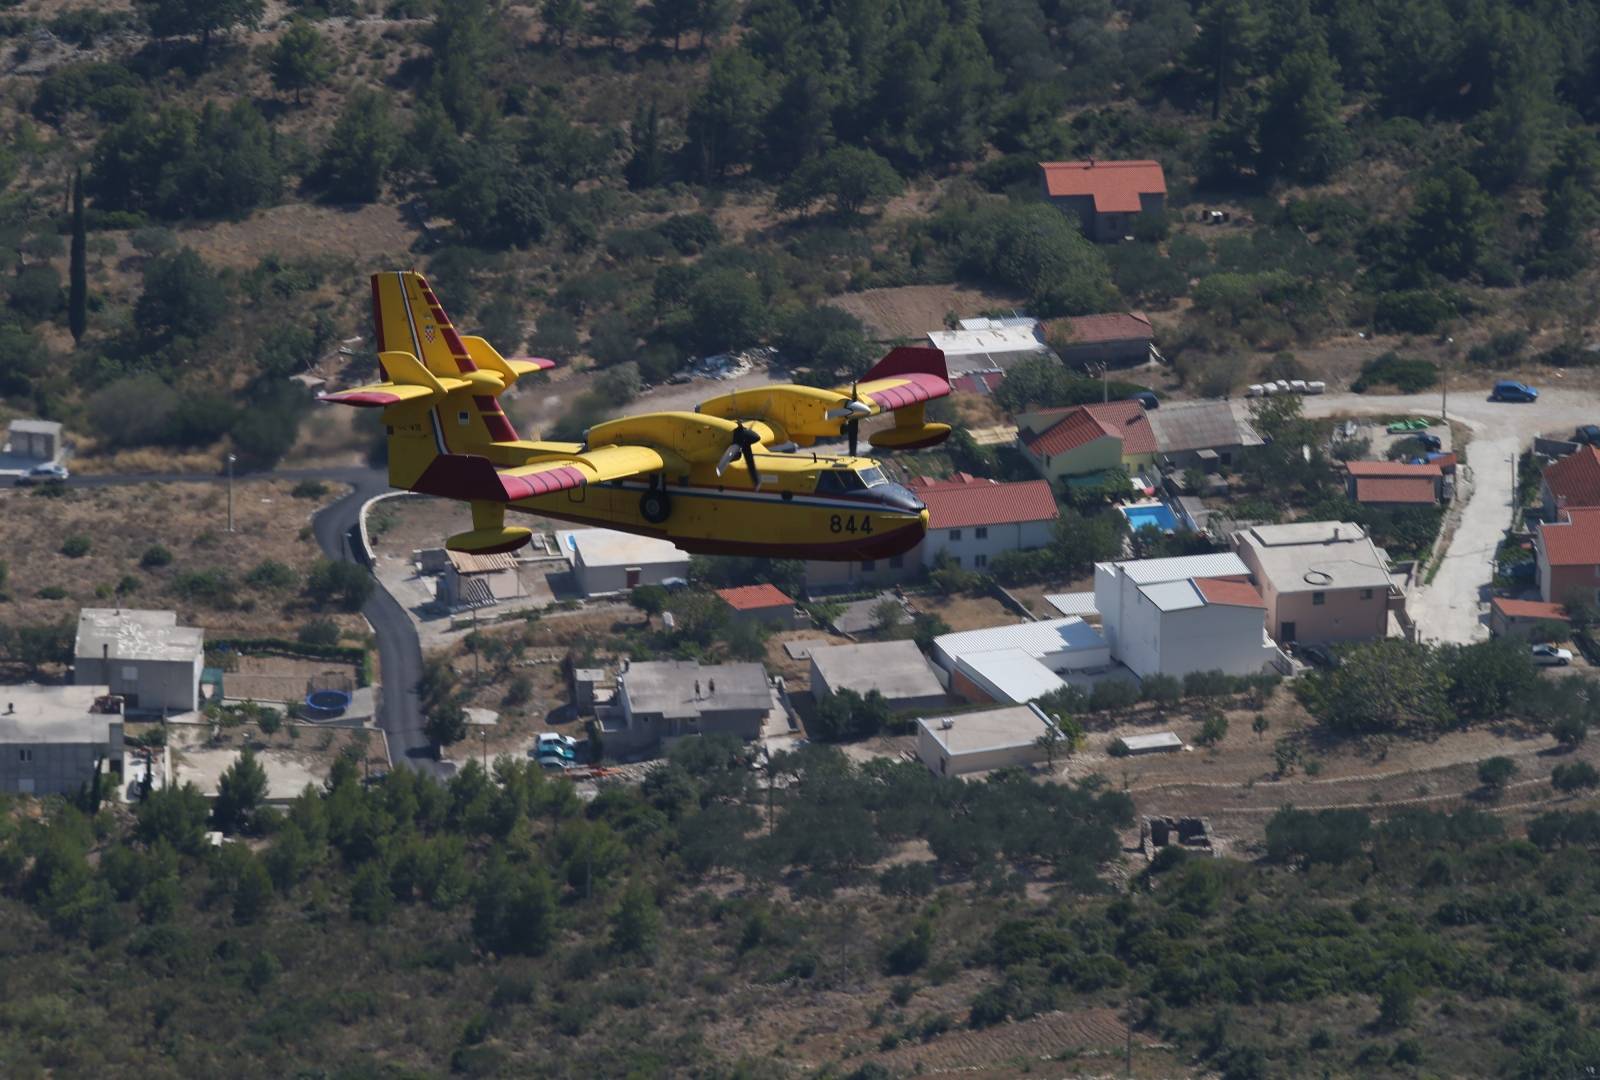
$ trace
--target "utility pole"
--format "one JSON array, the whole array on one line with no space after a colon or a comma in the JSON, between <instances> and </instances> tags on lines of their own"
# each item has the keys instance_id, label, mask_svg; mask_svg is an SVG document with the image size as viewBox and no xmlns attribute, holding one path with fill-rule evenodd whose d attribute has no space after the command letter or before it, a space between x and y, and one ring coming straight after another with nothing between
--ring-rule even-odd
<instances>
[{"instance_id":1,"label":"utility pole","mask_svg":"<svg viewBox=\"0 0 1600 1080\"><path fill-rule=\"evenodd\" d=\"M487 730L480 730L480 737L482 749L482 755L483 767L487 773Z\"/></svg>"},{"instance_id":2,"label":"utility pole","mask_svg":"<svg viewBox=\"0 0 1600 1080\"><path fill-rule=\"evenodd\" d=\"M227 532L234 533L233 477L236 455L230 452L226 457L227 475Z\"/></svg>"}]
</instances>

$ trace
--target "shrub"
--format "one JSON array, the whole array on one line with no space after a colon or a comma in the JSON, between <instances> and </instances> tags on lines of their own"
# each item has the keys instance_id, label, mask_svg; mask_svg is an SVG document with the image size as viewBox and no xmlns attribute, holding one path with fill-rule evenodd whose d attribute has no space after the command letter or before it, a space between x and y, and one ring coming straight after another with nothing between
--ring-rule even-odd
<instances>
[{"instance_id":1,"label":"shrub","mask_svg":"<svg viewBox=\"0 0 1600 1080\"><path fill-rule=\"evenodd\" d=\"M297 640L303 644L322 646L336 646L341 636L339 626L330 619L323 618L314 620L301 626L297 632Z\"/></svg>"},{"instance_id":2,"label":"shrub","mask_svg":"<svg viewBox=\"0 0 1600 1080\"><path fill-rule=\"evenodd\" d=\"M1229 726L1229 722L1225 714L1218 710L1213 709L1208 711L1196 740L1200 745L1213 746L1225 738Z\"/></svg>"},{"instance_id":3,"label":"shrub","mask_svg":"<svg viewBox=\"0 0 1600 1080\"><path fill-rule=\"evenodd\" d=\"M347 611L358 611L371 595L374 587L372 576L357 564L343 561L320 560L308 575L306 590L316 604L323 607L336 606Z\"/></svg>"},{"instance_id":4,"label":"shrub","mask_svg":"<svg viewBox=\"0 0 1600 1080\"><path fill-rule=\"evenodd\" d=\"M1504 788L1519 770L1515 762L1509 758L1502 756L1495 756L1487 759L1479 763L1477 771L1478 779L1484 786L1492 791L1498 791Z\"/></svg>"},{"instance_id":5,"label":"shrub","mask_svg":"<svg viewBox=\"0 0 1600 1080\"><path fill-rule=\"evenodd\" d=\"M288 566L275 560L265 560L252 569L245 577L245 583L253 588L269 590L281 590L293 587L297 579L295 572Z\"/></svg>"},{"instance_id":6,"label":"shrub","mask_svg":"<svg viewBox=\"0 0 1600 1080\"><path fill-rule=\"evenodd\" d=\"M1374 386L1383 385L1393 386L1401 394L1413 394L1437 385L1438 379L1438 368L1431 362L1423 359L1402 357L1392 351L1365 362L1358 378L1351 387L1354 392L1363 393Z\"/></svg>"},{"instance_id":7,"label":"shrub","mask_svg":"<svg viewBox=\"0 0 1600 1080\"><path fill-rule=\"evenodd\" d=\"M1447 299L1430 290L1407 290L1384 293L1379 297L1374 308L1374 325L1379 331L1425 334L1434 332L1445 322L1456 314L1456 309Z\"/></svg>"},{"instance_id":8,"label":"shrub","mask_svg":"<svg viewBox=\"0 0 1600 1080\"><path fill-rule=\"evenodd\" d=\"M1552 785L1558 792L1569 793L1585 789L1593 789L1600 785L1600 772L1586 762L1572 762L1559 765L1553 769L1551 779Z\"/></svg>"},{"instance_id":9,"label":"shrub","mask_svg":"<svg viewBox=\"0 0 1600 1080\"><path fill-rule=\"evenodd\" d=\"M168 566L173 562L173 556L170 550L159 544L155 544L146 549L141 556L140 567L147 569L153 569Z\"/></svg>"},{"instance_id":10,"label":"shrub","mask_svg":"<svg viewBox=\"0 0 1600 1080\"><path fill-rule=\"evenodd\" d=\"M328 487L324 482L314 479L307 479L299 482L292 490L291 495L297 498L308 498L313 499L320 498L328 493Z\"/></svg>"},{"instance_id":11,"label":"shrub","mask_svg":"<svg viewBox=\"0 0 1600 1080\"><path fill-rule=\"evenodd\" d=\"M73 534L68 536L63 540L60 550L61 554L70 558L80 558L88 554L91 548L91 542L88 538L80 534Z\"/></svg>"}]
</instances>

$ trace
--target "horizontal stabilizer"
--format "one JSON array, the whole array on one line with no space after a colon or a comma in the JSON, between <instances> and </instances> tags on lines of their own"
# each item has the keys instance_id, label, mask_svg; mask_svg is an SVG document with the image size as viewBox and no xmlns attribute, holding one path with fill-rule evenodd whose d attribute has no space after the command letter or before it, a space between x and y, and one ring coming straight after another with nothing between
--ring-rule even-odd
<instances>
[{"instance_id":1,"label":"horizontal stabilizer","mask_svg":"<svg viewBox=\"0 0 1600 1080\"><path fill-rule=\"evenodd\" d=\"M434 392L426 387L385 382L376 384L370 384L320 395L318 401L361 407L383 407L432 397Z\"/></svg>"}]
</instances>

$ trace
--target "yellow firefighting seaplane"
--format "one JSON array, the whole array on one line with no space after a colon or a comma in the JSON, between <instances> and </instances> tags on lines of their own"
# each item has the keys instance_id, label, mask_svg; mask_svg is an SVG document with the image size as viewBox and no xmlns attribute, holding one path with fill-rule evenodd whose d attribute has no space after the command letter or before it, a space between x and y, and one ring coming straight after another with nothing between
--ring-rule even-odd
<instances>
[{"instance_id":1,"label":"yellow firefighting seaplane","mask_svg":"<svg viewBox=\"0 0 1600 1080\"><path fill-rule=\"evenodd\" d=\"M780 384L741 390L702 402L694 412L646 412L593 425L580 443L519 439L497 398L525 375L554 366L548 359L505 359L482 338L457 334L425 278L413 271L373 274L372 293L382 381L322 395L325 402L382 408L388 437L390 483L395 487L470 503L473 528L446 540L451 550L481 554L513 551L529 542L532 530L504 523L507 509L667 539L688 552L828 560L883 559L909 550L924 537L928 515L922 502L905 487L888 481L876 461L856 456L860 421L893 410L896 424L870 434L870 444L881 449L909 449L937 445L949 435L949 425L925 421L925 403L950 393L944 354L935 348L894 348L856 384L832 389ZM846 456L800 452L818 440L848 439Z\"/></svg>"}]
</instances>

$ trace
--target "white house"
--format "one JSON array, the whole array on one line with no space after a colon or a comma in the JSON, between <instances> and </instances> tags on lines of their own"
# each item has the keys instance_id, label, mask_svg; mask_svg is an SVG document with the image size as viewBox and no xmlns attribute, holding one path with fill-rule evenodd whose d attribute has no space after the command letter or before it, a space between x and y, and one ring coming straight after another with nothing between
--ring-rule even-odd
<instances>
[{"instance_id":1,"label":"white house","mask_svg":"<svg viewBox=\"0 0 1600 1080\"><path fill-rule=\"evenodd\" d=\"M200 681L204 664L204 630L178 625L175 611L85 608L80 613L74 651L74 684L81 686L107 686L112 694L123 697L126 711L178 714L196 711L200 701Z\"/></svg>"},{"instance_id":2,"label":"white house","mask_svg":"<svg viewBox=\"0 0 1600 1080\"><path fill-rule=\"evenodd\" d=\"M1095 603L1101 614L1103 634L1117 660L1141 677L1158 674L1180 677L1195 671L1217 670L1236 675L1260 673L1281 654L1266 634L1264 600L1251 582L1247 565L1234 552L1172 558L1100 563L1095 568Z\"/></svg>"},{"instance_id":3,"label":"white house","mask_svg":"<svg viewBox=\"0 0 1600 1080\"><path fill-rule=\"evenodd\" d=\"M1035 706L1023 705L935 718L919 718L917 722L917 750L919 759L937 776L954 776L1002 768L1024 766L1046 759L1046 752L1037 742L1052 722Z\"/></svg>"},{"instance_id":4,"label":"white house","mask_svg":"<svg viewBox=\"0 0 1600 1080\"><path fill-rule=\"evenodd\" d=\"M19 794L69 794L78 791L105 762L121 762L124 721L106 685L47 686L26 684L0 687L0 792Z\"/></svg>"},{"instance_id":5,"label":"white house","mask_svg":"<svg viewBox=\"0 0 1600 1080\"><path fill-rule=\"evenodd\" d=\"M928 332L927 337L931 346L944 352L948 368L951 373L1009 367L1022 360L1049 354L1037 320L1023 316L1004 318L976 318L962 320L958 329Z\"/></svg>"},{"instance_id":6,"label":"white house","mask_svg":"<svg viewBox=\"0 0 1600 1080\"><path fill-rule=\"evenodd\" d=\"M1077 617L1012 624L952 633L934 639L934 661L951 673L950 692L971 701L1022 702L1059 688L1062 673L1104 671L1112 665L1111 650L1096 629Z\"/></svg>"},{"instance_id":7,"label":"white house","mask_svg":"<svg viewBox=\"0 0 1600 1080\"><path fill-rule=\"evenodd\" d=\"M661 584L669 580L687 578L690 556L668 541L608 529L581 529L558 532L558 541L561 551L570 561L579 591L589 597L622 593L644 584Z\"/></svg>"}]
</instances>

